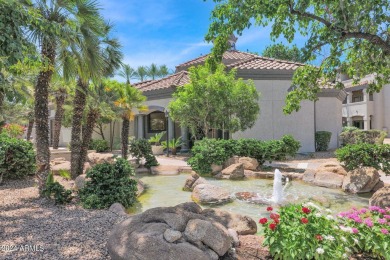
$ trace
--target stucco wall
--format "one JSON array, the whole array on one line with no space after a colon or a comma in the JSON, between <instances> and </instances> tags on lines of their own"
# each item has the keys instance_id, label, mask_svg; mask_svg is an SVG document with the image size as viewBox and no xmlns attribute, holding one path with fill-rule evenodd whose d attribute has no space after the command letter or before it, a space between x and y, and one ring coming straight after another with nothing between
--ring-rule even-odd
<instances>
[{"instance_id":1,"label":"stucco wall","mask_svg":"<svg viewBox=\"0 0 390 260\"><path fill-rule=\"evenodd\" d=\"M302 102L300 111L294 112L290 115L285 115L283 112L283 108L285 104L285 98L291 85L291 80L255 80L254 82L257 90L261 93L260 104L260 113L258 119L253 127L243 132L238 132L232 135L234 139L243 138L254 138L263 140L278 139L288 133L301 142L300 152L312 152L315 150L314 145L314 107L313 102L306 101Z\"/></svg>"},{"instance_id":2,"label":"stucco wall","mask_svg":"<svg viewBox=\"0 0 390 260\"><path fill-rule=\"evenodd\" d=\"M330 149L334 149L338 147L338 136L341 132L342 128L342 102L336 98L332 97L320 97L316 104L316 131L328 131L332 133L332 134L329 146Z\"/></svg>"}]
</instances>

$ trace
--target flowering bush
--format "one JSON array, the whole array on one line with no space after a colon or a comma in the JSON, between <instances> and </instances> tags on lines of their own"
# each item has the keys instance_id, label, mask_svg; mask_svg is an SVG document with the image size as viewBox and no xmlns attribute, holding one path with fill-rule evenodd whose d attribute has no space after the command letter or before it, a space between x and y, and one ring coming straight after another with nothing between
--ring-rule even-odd
<instances>
[{"instance_id":1,"label":"flowering bush","mask_svg":"<svg viewBox=\"0 0 390 260\"><path fill-rule=\"evenodd\" d=\"M25 127L17 124L6 124L3 128L3 130L2 131L6 133L9 137L13 138L17 138L22 136L25 130Z\"/></svg>"},{"instance_id":2,"label":"flowering bush","mask_svg":"<svg viewBox=\"0 0 390 260\"><path fill-rule=\"evenodd\" d=\"M389 259L388 254L390 243L390 209L382 209L378 207L373 207L369 209L353 210L349 212L340 213L338 218L334 217L329 210L323 210L313 204L309 203L303 206L301 205L291 205L280 208L280 215L273 212L271 207L266 208L270 213L270 217L260 219L259 222L264 228L265 238L264 245L269 247L270 253L275 259L346 259L354 253L367 253L375 257Z\"/></svg>"}]
</instances>

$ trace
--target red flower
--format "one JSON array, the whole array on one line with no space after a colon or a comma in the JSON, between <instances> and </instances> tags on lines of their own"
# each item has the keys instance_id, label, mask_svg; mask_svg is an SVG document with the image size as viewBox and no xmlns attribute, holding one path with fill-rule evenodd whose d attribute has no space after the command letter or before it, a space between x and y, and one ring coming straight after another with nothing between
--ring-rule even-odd
<instances>
[{"instance_id":1,"label":"red flower","mask_svg":"<svg viewBox=\"0 0 390 260\"><path fill-rule=\"evenodd\" d=\"M266 218L261 218L259 221L259 223L263 225L267 223L268 221L268 219Z\"/></svg>"},{"instance_id":2,"label":"red flower","mask_svg":"<svg viewBox=\"0 0 390 260\"><path fill-rule=\"evenodd\" d=\"M280 221L279 219L275 218L274 221L274 223L278 224Z\"/></svg>"},{"instance_id":3,"label":"red flower","mask_svg":"<svg viewBox=\"0 0 390 260\"><path fill-rule=\"evenodd\" d=\"M274 209L270 206L268 206L267 209L267 211L272 211Z\"/></svg>"},{"instance_id":4,"label":"red flower","mask_svg":"<svg viewBox=\"0 0 390 260\"><path fill-rule=\"evenodd\" d=\"M279 219L280 217L280 215L276 213L271 213L270 216L271 219L276 220L274 219Z\"/></svg>"},{"instance_id":5,"label":"red flower","mask_svg":"<svg viewBox=\"0 0 390 260\"><path fill-rule=\"evenodd\" d=\"M307 218L301 218L301 222L304 224L307 224L309 222Z\"/></svg>"},{"instance_id":6,"label":"red flower","mask_svg":"<svg viewBox=\"0 0 390 260\"><path fill-rule=\"evenodd\" d=\"M309 208L305 207L303 207L302 210L305 214L307 214L311 212L311 210Z\"/></svg>"},{"instance_id":7,"label":"red flower","mask_svg":"<svg viewBox=\"0 0 390 260\"><path fill-rule=\"evenodd\" d=\"M322 241L323 239L321 235L317 234L315 237L317 240Z\"/></svg>"},{"instance_id":8,"label":"red flower","mask_svg":"<svg viewBox=\"0 0 390 260\"><path fill-rule=\"evenodd\" d=\"M269 223L269 228L273 231L276 229L277 225L276 223L271 223L270 225Z\"/></svg>"}]
</instances>

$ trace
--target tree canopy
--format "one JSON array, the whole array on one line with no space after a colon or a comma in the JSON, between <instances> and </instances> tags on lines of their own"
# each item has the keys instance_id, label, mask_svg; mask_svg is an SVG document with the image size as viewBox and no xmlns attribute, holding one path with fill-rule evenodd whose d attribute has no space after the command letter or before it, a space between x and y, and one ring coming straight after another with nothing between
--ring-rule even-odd
<instances>
[{"instance_id":1,"label":"tree canopy","mask_svg":"<svg viewBox=\"0 0 390 260\"><path fill-rule=\"evenodd\" d=\"M211 129L229 130L232 133L252 127L258 116L260 108L258 103L259 95L252 81L245 82L241 79L235 79L235 69L225 73L225 65L219 64L214 72L211 72L210 67L206 65L205 66L191 67L189 70L190 83L178 88L173 95L173 100L169 104L169 113L173 120L179 121L182 125L190 128L194 135L200 128L206 136Z\"/></svg>"},{"instance_id":2,"label":"tree canopy","mask_svg":"<svg viewBox=\"0 0 390 260\"><path fill-rule=\"evenodd\" d=\"M306 62L305 58L302 51L295 45L293 45L289 47L281 43L277 44L275 44L267 46L265 50L263 51L262 56L277 59L291 61L302 63Z\"/></svg>"},{"instance_id":3,"label":"tree canopy","mask_svg":"<svg viewBox=\"0 0 390 260\"><path fill-rule=\"evenodd\" d=\"M376 74L376 81L369 85L368 92L378 92L386 84L390 82L390 15L390 2L386 0L369 1L365 0L343 0L339 1L329 0L320 1L312 0L265 0L261 1L253 0L212 0L217 3L211 15L212 20L206 40L214 42L213 54L210 60L212 64L220 60L224 51L228 48L227 39L233 33L241 34L246 29L253 25L262 26L273 25L270 36L273 41L283 36L291 43L298 34L306 38L304 53L305 60L322 59L321 65L315 67L308 65L297 69L292 82L295 87L288 95L284 112L289 113L300 108L300 101L305 99L316 100L321 84L334 83L336 88L343 89L343 85L337 78L338 73L345 73L352 77L358 82L359 78L368 74Z\"/></svg>"}]
</instances>

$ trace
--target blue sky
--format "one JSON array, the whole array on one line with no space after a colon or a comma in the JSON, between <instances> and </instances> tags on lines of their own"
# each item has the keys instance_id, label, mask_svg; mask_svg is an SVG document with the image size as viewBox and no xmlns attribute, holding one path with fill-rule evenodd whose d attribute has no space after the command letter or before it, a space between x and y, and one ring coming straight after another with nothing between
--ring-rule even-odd
<instances>
[{"instance_id":1,"label":"blue sky","mask_svg":"<svg viewBox=\"0 0 390 260\"><path fill-rule=\"evenodd\" d=\"M159 65L165 64L172 69L178 64L210 52L212 45L204 41L204 37L207 32L210 21L210 15L214 5L213 1L193 0L100 0L103 15L115 25L114 34L120 41L123 46L123 50L125 57L123 61L133 67L155 63ZM252 27L244 32L239 38L236 45L237 49L243 51L249 50L261 53L265 47L271 44L270 36L270 27L266 28ZM304 41L297 39L296 44L301 47Z\"/></svg>"}]
</instances>

